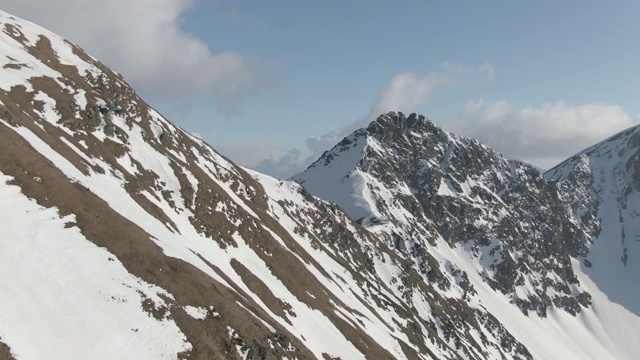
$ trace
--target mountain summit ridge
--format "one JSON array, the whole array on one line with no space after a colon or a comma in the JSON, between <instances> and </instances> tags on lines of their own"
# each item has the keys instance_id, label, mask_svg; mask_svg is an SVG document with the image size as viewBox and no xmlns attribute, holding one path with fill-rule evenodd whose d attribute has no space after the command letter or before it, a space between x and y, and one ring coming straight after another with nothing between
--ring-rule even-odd
<instances>
[{"instance_id":1,"label":"mountain summit ridge","mask_svg":"<svg viewBox=\"0 0 640 360\"><path fill-rule=\"evenodd\" d=\"M475 140L447 132L422 115L390 112L380 116L367 127L356 131L323 155L304 172L293 177L314 195L334 201L371 231L387 237L389 244L395 248L432 282L442 282L448 272L446 267L440 271L432 265L451 261L434 255L441 251L439 242L444 241L450 247L464 249L484 283L503 294L526 315L533 311L543 319L560 309L574 316L593 307L591 279L598 279L598 270L610 277L616 273L605 267L588 271L595 256L591 244L599 235L602 215L594 208L588 211L577 209L602 202L599 198L591 196L593 181L587 179L581 183L582 190L573 195L568 181L559 181L553 170L544 174L534 167L516 160L510 160ZM630 279L616 289L600 280L601 287L621 297L617 302L636 315L637 307L628 303L640 287ZM628 171L628 175L618 177L618 185L607 188L618 188L629 197L637 196L637 191L631 189L635 172ZM619 162L628 170L639 163L634 154ZM637 127L618 134L631 143ZM609 261L618 262L633 251L627 250L617 259L608 256ZM605 141L582 153L596 153ZM628 214L626 224L637 224L637 219ZM592 277L583 283L585 271ZM638 212L637 206L632 206L631 215ZM622 297L624 285L630 290ZM625 276L633 276L633 271L627 271ZM609 228L614 227L616 222L610 221ZM609 172L599 169L601 176ZM465 268L458 263L453 268Z\"/></svg>"},{"instance_id":2,"label":"mountain summit ridge","mask_svg":"<svg viewBox=\"0 0 640 360\"><path fill-rule=\"evenodd\" d=\"M637 315L640 315L640 305L631 299L638 295L638 282L636 276L640 269L640 126L634 126L580 152L545 173L546 178L557 183L559 188L563 190L563 196L581 227L592 234L586 272L606 291L612 299ZM596 271L603 268L607 271Z\"/></svg>"},{"instance_id":3,"label":"mountain summit ridge","mask_svg":"<svg viewBox=\"0 0 640 360\"><path fill-rule=\"evenodd\" d=\"M383 115L369 125L364 133L357 131L353 134L361 141L367 141L362 158L348 174L337 174L342 184L351 187L351 193L363 189L362 198L367 198L371 213L366 215L395 225L391 232L399 247L404 242L434 243L435 237L441 236L451 245L470 242L475 255L482 259L493 258L490 268L496 273L487 276L487 282L504 293L515 292L516 283L526 283L520 271L541 277L530 284L534 289L545 277L549 283L565 289L566 297L556 298L559 304L565 304L570 299L571 312L580 312L579 304L588 305L588 293L570 294L567 286L576 281L569 264L569 256L581 258L585 253L587 235L580 231L568 214L560 212L563 208L555 187L546 181L538 170L521 162L509 160L473 139L448 133L422 115L391 112ZM296 179L315 195L343 204L345 198L319 192L315 185L327 181L317 174L316 163ZM524 311L533 310L544 316L548 307L553 305L554 298L543 295L544 287L542 293L516 300ZM324 158L345 156L343 147L336 147ZM546 275L549 271L563 279L562 283L556 282ZM521 256L505 256L519 252L533 256L531 260ZM550 259L562 262L563 269L549 264ZM321 169L331 169L331 162L325 161ZM357 182L347 183L343 179L356 177ZM569 236L558 236L566 231ZM495 256L497 249L503 255ZM558 251L557 247L567 247Z\"/></svg>"}]
</instances>

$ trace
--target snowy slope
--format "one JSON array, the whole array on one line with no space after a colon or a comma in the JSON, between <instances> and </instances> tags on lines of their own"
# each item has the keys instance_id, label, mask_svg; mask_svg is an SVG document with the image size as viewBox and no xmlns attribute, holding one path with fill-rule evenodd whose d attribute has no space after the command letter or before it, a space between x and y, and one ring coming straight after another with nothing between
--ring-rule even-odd
<instances>
[{"instance_id":1,"label":"snowy slope","mask_svg":"<svg viewBox=\"0 0 640 360\"><path fill-rule=\"evenodd\" d=\"M625 358L632 359L640 348L637 335L640 324L635 300L640 287L632 271L621 272L622 249L618 248L617 259L608 252L599 251L590 243L599 222L584 214L589 204L615 201L624 193L628 212L616 210L602 224L602 233L619 240L621 232L635 234L638 224L635 206L638 186L632 190L633 176L629 170L637 165L637 150L624 152L633 135L628 135L612 152L622 157L606 163L610 168L598 169L601 178L607 179L600 188L618 192L613 196L605 195L606 201L590 198L589 191L600 193L606 190L592 190L590 181L585 182L585 192L573 197L567 195L571 192L544 178L535 168L516 161L511 161L473 140L448 133L421 115L413 114L407 117L400 113L388 113L383 115L365 129L358 130L326 153L305 171L293 177L313 194L336 202L354 218L359 219L372 232L386 237L389 245L401 256L413 262L425 281L438 284L440 289L454 294L472 307L487 309L537 358ZM616 276L629 277L621 286L605 284L604 276L611 284ZM622 174L611 177L613 167L628 169ZM588 268L596 260L610 265ZM570 172L574 165L564 165L565 173ZM612 213L609 205L603 213ZM594 153L606 154L602 148ZM570 208L571 199L576 210Z\"/></svg>"},{"instance_id":2,"label":"snowy slope","mask_svg":"<svg viewBox=\"0 0 640 360\"><path fill-rule=\"evenodd\" d=\"M583 266L582 270L608 297L611 301L620 305L636 316L640 316L640 279L637 275L640 271L640 126L635 126L583 151L560 164L546 173L545 177L558 183L558 187L563 190L567 202L582 226L593 234L589 247L588 266Z\"/></svg>"},{"instance_id":3,"label":"snowy slope","mask_svg":"<svg viewBox=\"0 0 640 360\"><path fill-rule=\"evenodd\" d=\"M209 359L285 358L400 359L580 359L631 358L638 350L639 317L629 301L616 300L592 271L603 268L598 260L612 254L597 250L593 230L599 226L604 212L578 218L603 201L586 192L574 198L526 164L510 161L473 140L449 134L420 116L404 117L394 113L345 139L297 179L325 201L313 196L296 182L279 180L238 167L149 107L122 78L74 45L33 24L0 12L0 209L5 216L0 221L0 356L22 359L204 358ZM621 211L626 237L636 234L635 210ZM632 269L636 249L626 239L627 270ZM632 188L624 209L635 209L637 188ZM633 291L638 287L629 274L627 285ZM606 185L606 189L617 187L622 180Z\"/></svg>"},{"instance_id":4,"label":"snowy slope","mask_svg":"<svg viewBox=\"0 0 640 360\"><path fill-rule=\"evenodd\" d=\"M14 185L0 187L0 210L4 215L1 220L2 236L0 251L3 260L1 266L3 295L0 299L0 337L11 346L14 355L20 358L95 358L128 359L133 352L141 359L170 358L191 348L184 335L171 318L156 319L147 315L142 308L143 300L149 299L158 306L166 305L161 295L171 297L167 292L130 274L113 254L87 240L75 226L67 226L75 222L73 214L61 218L56 208L43 208L20 192L20 188ZM1 184L9 183L12 178L2 175Z\"/></svg>"},{"instance_id":5,"label":"snowy slope","mask_svg":"<svg viewBox=\"0 0 640 360\"><path fill-rule=\"evenodd\" d=\"M583 244L588 238L565 212L555 187L545 181L535 168L506 158L473 140L447 133L424 117L413 114L407 118L402 114L390 113L382 116L365 130L354 134L338 145L296 178L312 193L338 203L355 218L360 219L372 229L387 229L391 236L391 242L401 251L412 250L416 243L423 247L441 237L452 245L458 243L468 244L485 269L487 282L504 293L512 293L522 310L534 310L543 316L552 302L568 302L579 311L578 301L566 286L574 282L574 274L565 270L570 264L570 256L581 257L587 249ZM415 261L426 272L425 259ZM537 283L545 284L542 293L536 292ZM560 294L549 294L547 286L551 286Z\"/></svg>"},{"instance_id":6,"label":"snowy slope","mask_svg":"<svg viewBox=\"0 0 640 360\"><path fill-rule=\"evenodd\" d=\"M278 180L237 167L201 141L170 123L135 94L122 78L72 44L31 23L0 12L0 145L0 190L3 212L0 260L3 294L0 298L0 349L18 359L73 358L309 358L376 359L529 357L528 351L486 311L456 301L421 279L419 271L387 245L386 239L366 231L335 205L310 196L299 184Z\"/></svg>"},{"instance_id":7,"label":"snowy slope","mask_svg":"<svg viewBox=\"0 0 640 360\"><path fill-rule=\"evenodd\" d=\"M55 353L65 358L161 357L192 356L229 358L271 353L281 357L322 357L323 353L346 358L362 358L368 350L389 354L361 332L343 330L346 303L366 314L367 310L351 291L342 296L326 290L322 282L335 281L330 274L305 263L313 257L296 243L304 238L292 237L261 207L268 201L261 184L207 146L171 124L143 102L121 78L71 44L30 23L2 14L2 69L0 89L3 190L11 194L5 206L16 207L25 202L25 210L5 220L16 228L2 233L2 245L15 251L2 251L1 274L11 274L12 280L5 283L1 314L0 335L17 359L43 358ZM38 208L42 215L22 222L25 212ZM37 306L50 296L54 313ZM300 293L316 298L319 305L312 305ZM341 267L339 272L348 282L350 272ZM38 327L43 311L49 324ZM297 277L284 276L289 269L298 271ZM386 334L386 340L398 347L396 339ZM49 262L56 262L56 270L45 266ZM56 281L57 276L78 280ZM28 285L31 277L42 281ZM104 311L103 318L91 314ZM122 342L122 347L106 351ZM43 230L28 232L22 228Z\"/></svg>"}]
</instances>

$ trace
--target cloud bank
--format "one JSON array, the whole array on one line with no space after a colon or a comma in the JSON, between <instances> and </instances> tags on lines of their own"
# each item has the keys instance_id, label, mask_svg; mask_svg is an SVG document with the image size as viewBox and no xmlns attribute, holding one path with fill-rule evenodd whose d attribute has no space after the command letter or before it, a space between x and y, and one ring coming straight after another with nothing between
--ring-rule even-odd
<instances>
[{"instance_id":1,"label":"cloud bank","mask_svg":"<svg viewBox=\"0 0 640 360\"><path fill-rule=\"evenodd\" d=\"M219 108L231 108L258 88L261 82L254 65L243 55L232 51L214 52L201 40L181 29L182 15L194 6L196 0L56 0L3 0L3 10L37 23L77 43L112 68L120 72L140 91L148 96L171 98L204 95L212 96ZM515 109L506 101L489 102L479 100L468 102L452 124L442 124L448 129L477 139L512 158L524 160L542 168L548 168L577 152L623 129L638 124L638 119L633 119L618 106L603 104L586 104L575 106L561 102ZM399 73L381 89L366 115L345 127L317 137L306 139L306 147L288 149L275 144L262 144L258 146L220 146L242 164L279 177L287 177L301 170L352 131L365 126L382 113L393 110L410 113L426 103L430 95L439 88L476 80L491 81L495 71L489 63L475 67L445 63L439 71L426 74L407 72Z\"/></svg>"},{"instance_id":2,"label":"cloud bank","mask_svg":"<svg viewBox=\"0 0 640 360\"><path fill-rule=\"evenodd\" d=\"M399 73L388 83L382 87L366 115L347 126L330 132L320 136L306 139L305 143L306 149L291 148L287 149L274 145L269 152L264 152L255 155L263 156L261 161L245 162L244 165L265 173L281 178L286 178L304 170L306 166L319 158L322 153L332 147L349 134L358 129L366 126L380 115L389 111L401 111L407 113L413 112L426 103L430 95L440 87L456 85L469 80L492 81L494 74L494 70L490 63L475 67L468 67L462 64L453 64L445 63L439 71L423 74L408 72Z\"/></svg>"},{"instance_id":3,"label":"cloud bank","mask_svg":"<svg viewBox=\"0 0 640 360\"><path fill-rule=\"evenodd\" d=\"M428 98L436 88L447 85L455 85L474 75L479 75L489 81L493 79L494 73L493 67L489 64L485 64L474 68L469 68L462 64L454 64L444 63L441 71L422 75L410 72L401 73L395 76L379 93L367 116L359 122L367 123L374 120L381 114L391 111L400 111L409 113L414 111L420 106L425 104Z\"/></svg>"},{"instance_id":4,"label":"cloud bank","mask_svg":"<svg viewBox=\"0 0 640 360\"><path fill-rule=\"evenodd\" d=\"M521 160L546 170L584 149L595 144L620 131L640 124L640 119L630 117L620 106L603 104L586 104L574 106L561 101L536 107L528 106L521 108L514 108L506 101L487 102L483 100L468 101L455 121L440 124L446 130L477 139L491 148L503 153L509 158ZM311 155L305 157L299 149L283 149L273 150L253 168L277 177L284 178L303 170L303 167L316 160L322 152L338 143L342 138L358 128L366 126L366 122L360 121L347 128L339 129L320 137L307 139L306 144Z\"/></svg>"},{"instance_id":5,"label":"cloud bank","mask_svg":"<svg viewBox=\"0 0 640 360\"><path fill-rule=\"evenodd\" d=\"M490 147L503 153L509 157L525 161L544 169L548 169L576 153L620 131L638 124L638 119L633 119L619 106L603 104L588 104L573 106L560 101L553 104L545 104L539 107L526 106L520 109L513 109L506 101L488 102L480 100L467 102L452 129L463 135L476 138Z\"/></svg>"},{"instance_id":6,"label":"cloud bank","mask_svg":"<svg viewBox=\"0 0 640 360\"><path fill-rule=\"evenodd\" d=\"M232 159L238 164L281 179L285 179L303 170L305 165L304 162L305 158L302 154L300 149L296 148L286 148L279 144L264 142L236 142L217 145L217 150L226 156Z\"/></svg>"},{"instance_id":7,"label":"cloud bank","mask_svg":"<svg viewBox=\"0 0 640 360\"><path fill-rule=\"evenodd\" d=\"M492 81L494 74L493 68L489 63L476 67L468 67L462 64L454 64L444 63L441 70L422 75L411 72L398 73L393 79L380 90L367 115L346 127L338 129L318 137L306 139L306 145L312 154L306 159L307 163L315 160L325 151L331 148L346 136L359 128L365 127L383 113L391 111L399 111L407 113L415 112L418 108L426 103L429 97L437 88L459 84L472 78L480 78L485 81Z\"/></svg>"},{"instance_id":8,"label":"cloud bank","mask_svg":"<svg viewBox=\"0 0 640 360\"><path fill-rule=\"evenodd\" d=\"M259 79L253 66L243 55L232 51L215 53L201 40L181 29L181 16L194 5L195 0L56 0L4 0L3 10L41 25L76 43L109 66L122 74L140 91L149 96L168 98L179 96L212 95L219 106L232 106L250 93Z\"/></svg>"}]
</instances>

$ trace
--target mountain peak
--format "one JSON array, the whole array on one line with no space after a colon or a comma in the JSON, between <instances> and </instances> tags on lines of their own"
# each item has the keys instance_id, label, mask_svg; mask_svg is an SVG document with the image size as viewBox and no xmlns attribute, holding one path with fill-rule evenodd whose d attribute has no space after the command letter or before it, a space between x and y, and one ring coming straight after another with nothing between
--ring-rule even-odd
<instances>
[{"instance_id":1,"label":"mountain peak","mask_svg":"<svg viewBox=\"0 0 640 360\"><path fill-rule=\"evenodd\" d=\"M391 243L398 249L408 249L417 244L424 248L443 240L451 246L464 243L472 249L472 254L486 263L490 258L493 273L484 278L493 288L507 294L517 292L517 287L535 278L548 278L546 284L566 288L575 282L575 274L565 271L572 256L582 259L586 251L586 234L572 223L571 214L563 212L557 190L536 168L517 161L512 161L474 140L448 133L423 115L392 112L382 115L367 127L362 141L362 131L356 131L358 146L337 146L324 155L324 166L309 169L295 178L313 194L337 203L355 218L373 230L388 234ZM533 311L543 317L555 301L570 312L579 312L581 306L588 306L587 295L568 291L551 296L542 291L516 297L519 308L524 312ZM424 262L416 261L416 267L426 271ZM436 281L442 276L434 274L430 281ZM524 258L514 254L528 254Z\"/></svg>"},{"instance_id":2,"label":"mountain peak","mask_svg":"<svg viewBox=\"0 0 640 360\"><path fill-rule=\"evenodd\" d=\"M599 288L605 290L610 298L636 314L640 314L640 305L633 299L638 298L637 275L640 271L640 228L638 220L640 212L640 126L635 126L620 132L582 151L545 173L547 179L556 183L564 199L574 213L576 224L584 231L593 235L586 261L589 267L586 271Z\"/></svg>"},{"instance_id":3,"label":"mountain peak","mask_svg":"<svg viewBox=\"0 0 640 360\"><path fill-rule=\"evenodd\" d=\"M439 126L422 114L412 113L408 116L401 112L392 111L381 115L374 121L370 123L366 129L368 133L382 143L388 144L402 137L410 136L413 132L421 134L430 133L444 134L444 130Z\"/></svg>"}]
</instances>

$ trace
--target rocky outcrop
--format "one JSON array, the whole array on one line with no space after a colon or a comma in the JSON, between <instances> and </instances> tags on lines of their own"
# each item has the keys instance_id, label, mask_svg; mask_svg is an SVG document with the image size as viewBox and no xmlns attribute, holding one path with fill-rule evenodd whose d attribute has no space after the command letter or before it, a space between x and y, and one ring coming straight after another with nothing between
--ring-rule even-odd
<instances>
[{"instance_id":1,"label":"rocky outcrop","mask_svg":"<svg viewBox=\"0 0 640 360\"><path fill-rule=\"evenodd\" d=\"M345 156L345 144L355 149L355 142L363 143L360 160L335 177L346 178L356 173L365 182L364 186L348 184L353 192L369 189L367 196L370 207L370 217L388 223L389 241L432 281L443 278L437 267L426 265L434 262L424 250L439 237L450 245L466 247L480 263L486 264L483 277L493 288L509 295L514 303L525 313L533 311L543 317L552 305L574 313L580 312L578 297L588 297L586 293L571 291L570 286L579 284L570 262L571 258L584 259L588 251L589 232L579 226L571 212L566 209L564 200L554 182L546 180L537 168L518 161L510 160L472 139L449 133L422 115L391 112L381 116L364 130L356 132L324 155L304 173L294 177L316 195L332 198L316 186L314 179L321 168L330 173L332 159ZM519 289L533 290L524 295ZM342 204L350 198L344 198L337 203Z\"/></svg>"}]
</instances>

